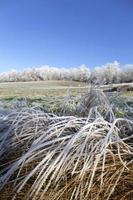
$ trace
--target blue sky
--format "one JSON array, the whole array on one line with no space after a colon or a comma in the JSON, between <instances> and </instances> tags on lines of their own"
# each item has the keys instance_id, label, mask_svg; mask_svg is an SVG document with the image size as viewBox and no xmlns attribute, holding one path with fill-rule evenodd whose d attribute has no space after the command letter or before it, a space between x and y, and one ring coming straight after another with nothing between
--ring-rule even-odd
<instances>
[{"instance_id":1,"label":"blue sky","mask_svg":"<svg viewBox=\"0 0 133 200\"><path fill-rule=\"evenodd\" d=\"M47 65L61 67L78 66L83 63L91 67L104 64L112 61L117 60L123 64L129 63L133 63L133 0L0 0L0 71L7 71L11 69L22 69L28 67L39 66L47 64Z\"/></svg>"}]
</instances>

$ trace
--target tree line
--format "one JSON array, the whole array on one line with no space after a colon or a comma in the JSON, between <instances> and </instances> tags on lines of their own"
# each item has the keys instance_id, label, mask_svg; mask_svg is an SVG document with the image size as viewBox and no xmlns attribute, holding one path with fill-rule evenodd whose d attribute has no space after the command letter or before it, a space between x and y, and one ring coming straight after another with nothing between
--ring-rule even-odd
<instances>
[{"instance_id":1,"label":"tree line","mask_svg":"<svg viewBox=\"0 0 133 200\"><path fill-rule=\"evenodd\" d=\"M105 84L116 83L129 82L133 82L133 65L129 65L121 66L117 61L113 61L115 62L104 64L106 65L95 67L90 70L90 68L85 65L82 65L78 67L68 68L61 68L46 66L30 68L20 71L13 70L9 72L0 73L0 82L11 82L36 81L57 80L67 80L88 82L96 84Z\"/></svg>"}]
</instances>

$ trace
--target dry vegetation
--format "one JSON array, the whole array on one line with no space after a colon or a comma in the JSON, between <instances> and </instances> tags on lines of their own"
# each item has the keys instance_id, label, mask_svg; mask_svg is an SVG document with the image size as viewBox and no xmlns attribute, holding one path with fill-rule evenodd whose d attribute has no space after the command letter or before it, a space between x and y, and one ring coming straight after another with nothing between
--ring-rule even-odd
<instances>
[{"instance_id":1,"label":"dry vegetation","mask_svg":"<svg viewBox=\"0 0 133 200\"><path fill-rule=\"evenodd\" d=\"M56 97L60 97L68 95L73 96L71 95L76 96L86 92L91 86L91 84L88 84L84 82L70 81L64 81L60 80L62 81L40 81L34 82L36 81L28 82L8 82L0 83L0 99L5 99L24 98L29 98L34 100L37 99L43 99L46 97ZM122 95L131 96L133 91L133 83L124 83L122 84L114 84L95 86L100 89L101 89L106 92L111 92L117 91L122 93Z\"/></svg>"},{"instance_id":2,"label":"dry vegetation","mask_svg":"<svg viewBox=\"0 0 133 200\"><path fill-rule=\"evenodd\" d=\"M120 110L122 107L117 107L120 102L119 97L107 96L99 89L90 88L87 94L73 97L69 96L64 97L60 100L49 98L49 105L51 110L47 110L42 107L20 108L13 109L9 113L1 115L0 120L0 186L1 192L0 194L1 200L15 199L38 200L89 200L132 200L133 191L133 108L131 104L124 103L124 109Z\"/></svg>"},{"instance_id":3,"label":"dry vegetation","mask_svg":"<svg viewBox=\"0 0 133 200\"><path fill-rule=\"evenodd\" d=\"M67 94L68 93L71 95L75 95L82 92L86 91L86 88L88 88L88 86L86 83L73 81L40 81L36 82L35 81L31 82L13 82L9 83L9 82L4 83L0 83L0 98L13 98L17 97L19 98L23 97L32 98L38 98L46 96L63 96Z\"/></svg>"}]
</instances>

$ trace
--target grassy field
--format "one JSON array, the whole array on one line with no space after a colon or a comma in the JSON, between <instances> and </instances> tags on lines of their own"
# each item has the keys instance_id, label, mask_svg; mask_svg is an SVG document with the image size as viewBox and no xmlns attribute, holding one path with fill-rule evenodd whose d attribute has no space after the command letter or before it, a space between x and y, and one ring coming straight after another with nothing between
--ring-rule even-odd
<instances>
[{"instance_id":1,"label":"grassy field","mask_svg":"<svg viewBox=\"0 0 133 200\"><path fill-rule=\"evenodd\" d=\"M71 81L66 81L56 80L54 81L44 81L22 82L8 82L0 83L0 108L7 108L7 109L11 108L22 107L27 105L32 106L40 106L49 108L49 111L53 111L58 110L55 108L60 106L59 105L68 101L63 99L69 96L73 98L69 101L71 101L71 104L76 101L77 97L81 96L82 97L86 93L87 93L90 86L88 83L83 82ZM118 96L123 99L119 100L122 101L133 101L133 90L129 91L122 91L118 93L116 92L110 92L109 91L109 95ZM116 88L128 86L133 88L133 83L124 83L120 84L114 84L97 86L97 89L101 89L104 91L113 90L111 89ZM27 99L25 102L25 100L21 102L21 99ZM113 96L113 101L114 101L114 97ZM108 92L104 92L107 94Z\"/></svg>"},{"instance_id":2,"label":"grassy field","mask_svg":"<svg viewBox=\"0 0 133 200\"><path fill-rule=\"evenodd\" d=\"M84 92L88 86L86 83L79 82L73 81L39 81L35 82L35 81L33 82L16 82L4 83L0 83L0 98L12 98L17 97L21 98L22 97L35 98L39 98L45 96L61 96L65 95L69 92L70 95L75 95L79 93Z\"/></svg>"},{"instance_id":3,"label":"grassy field","mask_svg":"<svg viewBox=\"0 0 133 200\"><path fill-rule=\"evenodd\" d=\"M71 95L75 95L84 93L88 89L89 85L88 83L72 81L62 81L58 80L60 81L50 81L24 82L14 82L0 83L0 98L2 99L19 98L24 97L32 99L43 98L41 97L52 96L63 96L68 94ZM125 85L128 85L133 86L133 83L127 84L116 84L100 86L100 88L104 90L109 89L113 87L117 87ZM123 95L132 96L133 92L123 92Z\"/></svg>"}]
</instances>

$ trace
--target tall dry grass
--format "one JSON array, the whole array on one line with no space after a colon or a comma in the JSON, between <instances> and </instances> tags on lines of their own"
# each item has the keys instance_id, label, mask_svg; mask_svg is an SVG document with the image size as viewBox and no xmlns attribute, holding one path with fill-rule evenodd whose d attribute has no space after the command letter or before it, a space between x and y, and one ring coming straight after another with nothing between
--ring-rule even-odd
<instances>
[{"instance_id":1,"label":"tall dry grass","mask_svg":"<svg viewBox=\"0 0 133 200\"><path fill-rule=\"evenodd\" d=\"M93 200L130 199L133 191L133 185L132 181L133 175L133 119L121 118L117 118L113 112L105 96L98 94L101 103L99 106L94 104L94 99L89 96L87 100L83 100L81 104L85 101L85 106L88 107L88 115L84 117L68 116L59 116L49 113L45 113L43 110L35 108L24 108L19 111L13 111L1 120L0 145L0 180L1 198L3 193L6 193L7 188L11 187L11 193L5 194L4 198L14 199L39 200L48 200L52 199L59 200L63 199L68 200Z\"/></svg>"}]
</instances>

